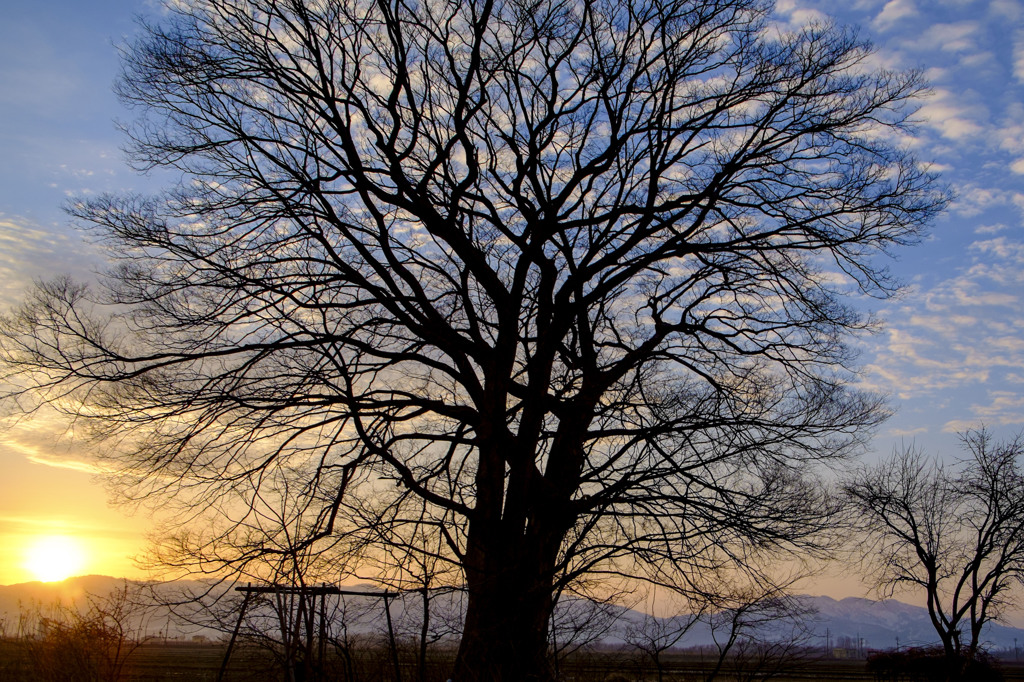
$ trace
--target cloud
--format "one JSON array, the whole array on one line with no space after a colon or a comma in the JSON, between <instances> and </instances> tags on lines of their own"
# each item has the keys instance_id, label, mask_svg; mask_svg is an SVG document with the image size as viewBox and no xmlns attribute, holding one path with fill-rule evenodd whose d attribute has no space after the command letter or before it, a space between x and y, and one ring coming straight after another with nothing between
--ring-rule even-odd
<instances>
[{"instance_id":1,"label":"cloud","mask_svg":"<svg viewBox=\"0 0 1024 682\"><path fill-rule=\"evenodd\" d=\"M977 39L982 32L982 25L977 21L971 20L957 22L934 24L926 29L917 40L910 41L908 45L917 50L929 51L937 48L943 52L952 53L970 51L977 49L978 43Z\"/></svg>"},{"instance_id":2,"label":"cloud","mask_svg":"<svg viewBox=\"0 0 1024 682\"><path fill-rule=\"evenodd\" d=\"M890 29L893 25L900 21L909 17L916 16L918 12L913 0L891 0L886 3L881 11L874 19L872 23L877 30L884 31Z\"/></svg>"},{"instance_id":3,"label":"cloud","mask_svg":"<svg viewBox=\"0 0 1024 682\"><path fill-rule=\"evenodd\" d=\"M1009 425L1024 424L1024 396L1019 393L1004 391L989 391L990 403L982 405L976 404L970 406L970 411L974 417L973 419L960 419L948 421L943 427L944 432L958 432L970 428L976 428L979 424L996 425L1002 426Z\"/></svg>"},{"instance_id":4,"label":"cloud","mask_svg":"<svg viewBox=\"0 0 1024 682\"><path fill-rule=\"evenodd\" d=\"M1014 21L1019 21L1024 14L1024 8L1021 7L1020 3L1015 0L993 0L989 5L989 10L993 15Z\"/></svg>"},{"instance_id":5,"label":"cloud","mask_svg":"<svg viewBox=\"0 0 1024 682\"><path fill-rule=\"evenodd\" d=\"M34 535L42 531L99 531L116 530L94 523L82 523L81 521L64 518L46 518L19 516L0 515L0 524L10 527L19 527L20 532Z\"/></svg>"},{"instance_id":6,"label":"cloud","mask_svg":"<svg viewBox=\"0 0 1024 682\"><path fill-rule=\"evenodd\" d=\"M996 64L996 57L992 52L986 51L982 51L965 55L958 61L958 65L963 69L976 71L981 69L983 66Z\"/></svg>"},{"instance_id":7,"label":"cloud","mask_svg":"<svg viewBox=\"0 0 1024 682\"><path fill-rule=\"evenodd\" d=\"M986 235L997 234L1008 229L1007 225L1000 223L996 223L994 224L987 224L979 225L974 228L974 233L980 235Z\"/></svg>"},{"instance_id":8,"label":"cloud","mask_svg":"<svg viewBox=\"0 0 1024 682\"><path fill-rule=\"evenodd\" d=\"M999 148L1012 154L1024 154L1024 102L1013 102L1006 109L1006 116L999 127L994 130L993 134Z\"/></svg>"},{"instance_id":9,"label":"cloud","mask_svg":"<svg viewBox=\"0 0 1024 682\"><path fill-rule=\"evenodd\" d=\"M916 436L928 433L929 429L926 427L918 427L916 428L893 428L888 430L888 435L892 437L900 437L904 438Z\"/></svg>"},{"instance_id":10,"label":"cloud","mask_svg":"<svg viewBox=\"0 0 1024 682\"><path fill-rule=\"evenodd\" d=\"M1011 190L994 187L983 187L971 184L967 184L956 187L957 199L950 205L950 210L962 217L974 217L989 209L1016 206L1024 213L1024 194Z\"/></svg>"},{"instance_id":11,"label":"cloud","mask_svg":"<svg viewBox=\"0 0 1024 682\"><path fill-rule=\"evenodd\" d=\"M1014 35L1013 56L1013 74L1018 81L1024 83L1024 30L1017 30Z\"/></svg>"},{"instance_id":12,"label":"cloud","mask_svg":"<svg viewBox=\"0 0 1024 682\"><path fill-rule=\"evenodd\" d=\"M954 170L954 167L948 164L944 164L933 162L918 162L918 168L922 171L935 174L948 173Z\"/></svg>"},{"instance_id":13,"label":"cloud","mask_svg":"<svg viewBox=\"0 0 1024 682\"><path fill-rule=\"evenodd\" d=\"M970 410L975 420L984 419L1000 423L1016 423L1017 402L1024 399L1024 312L1020 292L1024 290L1024 242L998 225L986 230L986 238L974 241L963 251L966 263L952 276L929 287L912 291L884 316L890 321L887 331L867 353L873 358L868 365L865 387L894 393L902 399L953 397L954 404L963 399L965 389L992 391L993 401L988 407L971 406ZM962 417L960 421L947 425L949 430L963 428ZM964 406L954 408L961 412L968 411Z\"/></svg>"},{"instance_id":14,"label":"cloud","mask_svg":"<svg viewBox=\"0 0 1024 682\"><path fill-rule=\"evenodd\" d=\"M35 464L56 468L93 474L111 473L111 467L97 459L94 449L84 440L75 439L75 424L70 424L51 407L43 405L28 419L22 419L16 415L9 416L0 421L0 445Z\"/></svg>"},{"instance_id":15,"label":"cloud","mask_svg":"<svg viewBox=\"0 0 1024 682\"><path fill-rule=\"evenodd\" d=\"M997 238L973 242L968 249L974 252L1008 261L1019 266L1024 266L1024 243L1012 240L1004 236Z\"/></svg>"},{"instance_id":16,"label":"cloud","mask_svg":"<svg viewBox=\"0 0 1024 682\"><path fill-rule=\"evenodd\" d=\"M981 103L981 98L969 91L956 93L944 88L938 88L918 110L917 115L927 126L939 132L942 137L955 141L960 141L967 137L977 136L985 131L985 122L988 117L988 111Z\"/></svg>"},{"instance_id":17,"label":"cloud","mask_svg":"<svg viewBox=\"0 0 1024 682\"><path fill-rule=\"evenodd\" d=\"M957 315L912 315L908 321L910 325L928 330L940 336L948 338L954 337L960 328L976 324L979 321L977 317L969 315Z\"/></svg>"},{"instance_id":18,"label":"cloud","mask_svg":"<svg viewBox=\"0 0 1024 682\"><path fill-rule=\"evenodd\" d=\"M0 440L0 445L3 445L20 454L33 463L46 466L93 474L109 473L109 468L97 462L71 453L63 454L57 454L45 447L14 436L9 435Z\"/></svg>"},{"instance_id":19,"label":"cloud","mask_svg":"<svg viewBox=\"0 0 1024 682\"><path fill-rule=\"evenodd\" d=\"M794 0L778 0L774 8L776 17L781 23L774 28L784 34L789 31L798 30L811 24L823 24L829 21L828 15L816 9L802 6Z\"/></svg>"},{"instance_id":20,"label":"cloud","mask_svg":"<svg viewBox=\"0 0 1024 682\"><path fill-rule=\"evenodd\" d=\"M23 292L34 278L45 278L67 272L77 279L84 280L91 278L99 259L97 251L83 242L80 236L67 229L46 228L26 218L0 214L0 294L4 299L3 303L10 303L20 300Z\"/></svg>"}]
</instances>

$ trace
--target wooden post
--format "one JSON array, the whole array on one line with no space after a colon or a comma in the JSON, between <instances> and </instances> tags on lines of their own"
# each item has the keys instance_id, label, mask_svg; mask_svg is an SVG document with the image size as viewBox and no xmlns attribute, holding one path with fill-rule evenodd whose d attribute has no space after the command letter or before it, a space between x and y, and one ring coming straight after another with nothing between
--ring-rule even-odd
<instances>
[{"instance_id":1,"label":"wooden post","mask_svg":"<svg viewBox=\"0 0 1024 682\"><path fill-rule=\"evenodd\" d=\"M238 618L222 662L217 678L217 682L223 682L223 678L226 671L227 664L240 629L250 597L252 592L247 590L245 594ZM251 588L251 583L246 584Z\"/></svg>"},{"instance_id":2,"label":"wooden post","mask_svg":"<svg viewBox=\"0 0 1024 682\"><path fill-rule=\"evenodd\" d=\"M319 676L322 678L324 673L326 653L326 592L321 592L320 597L318 644L317 651L317 668Z\"/></svg>"},{"instance_id":3,"label":"wooden post","mask_svg":"<svg viewBox=\"0 0 1024 682\"><path fill-rule=\"evenodd\" d=\"M394 634L390 609L390 599L392 595L385 593L384 596L385 612L388 630L392 659L395 672L395 682L401 682L401 674L396 642Z\"/></svg>"}]
</instances>

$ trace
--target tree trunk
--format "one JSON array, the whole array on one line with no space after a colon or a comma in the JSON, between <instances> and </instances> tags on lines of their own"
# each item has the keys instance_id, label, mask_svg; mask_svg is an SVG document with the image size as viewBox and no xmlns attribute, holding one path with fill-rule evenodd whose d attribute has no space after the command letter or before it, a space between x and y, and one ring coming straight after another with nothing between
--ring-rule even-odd
<instances>
[{"instance_id":1,"label":"tree trunk","mask_svg":"<svg viewBox=\"0 0 1024 682\"><path fill-rule=\"evenodd\" d=\"M460 645L453 678L455 682L534 680L551 680L553 676L550 671L547 653L547 622L550 612L550 585L538 585L530 576L514 580L505 580L501 589L470 589L464 632ZM549 593L545 600L543 592Z\"/></svg>"},{"instance_id":2,"label":"tree trunk","mask_svg":"<svg viewBox=\"0 0 1024 682\"><path fill-rule=\"evenodd\" d=\"M548 653L548 628L553 605L552 594L553 566L559 542L550 534L545 540L533 533L509 534L480 532L475 537L471 526L468 551L473 569L467 570L468 601L463 633L452 679L456 682L542 680L553 680Z\"/></svg>"}]
</instances>

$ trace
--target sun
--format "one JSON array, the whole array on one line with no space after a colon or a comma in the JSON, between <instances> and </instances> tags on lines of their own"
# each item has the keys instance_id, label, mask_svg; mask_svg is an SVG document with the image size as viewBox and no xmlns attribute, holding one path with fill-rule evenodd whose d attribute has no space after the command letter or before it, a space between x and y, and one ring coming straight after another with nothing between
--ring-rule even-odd
<instances>
[{"instance_id":1,"label":"sun","mask_svg":"<svg viewBox=\"0 0 1024 682\"><path fill-rule=\"evenodd\" d=\"M39 536L27 549L24 567L38 580L44 582L60 581L80 573L86 558L86 552L82 543L74 537L62 535Z\"/></svg>"}]
</instances>

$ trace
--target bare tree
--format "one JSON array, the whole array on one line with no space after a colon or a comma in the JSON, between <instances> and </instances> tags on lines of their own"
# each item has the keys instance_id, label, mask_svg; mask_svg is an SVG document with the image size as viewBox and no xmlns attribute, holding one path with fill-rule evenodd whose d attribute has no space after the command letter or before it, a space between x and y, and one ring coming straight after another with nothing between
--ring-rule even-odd
<instances>
[{"instance_id":1,"label":"bare tree","mask_svg":"<svg viewBox=\"0 0 1024 682\"><path fill-rule=\"evenodd\" d=\"M554 675L557 680L565 662L585 656L611 632L627 608L634 606L638 601L632 593L632 589L614 590L607 580L585 580L581 579L563 587L555 596L549 632L550 640L550 652Z\"/></svg>"},{"instance_id":2,"label":"bare tree","mask_svg":"<svg viewBox=\"0 0 1024 682\"><path fill-rule=\"evenodd\" d=\"M440 528L445 524L430 518L431 509L422 499L415 499L418 508L412 508L410 504L386 504L379 508L365 501L358 501L348 506L356 512L364 545L360 563L365 576L401 594L402 616L396 626L401 636L411 627L415 629L417 679L424 682L428 674L428 647L440 641L456 637L460 631L453 628L449 611L461 606L461 573ZM410 608L410 596L419 602L419 608Z\"/></svg>"},{"instance_id":3,"label":"bare tree","mask_svg":"<svg viewBox=\"0 0 1024 682\"><path fill-rule=\"evenodd\" d=\"M720 601L721 607L707 616L717 656L714 665L705 678L705 682L713 682L724 673L738 682L773 679L786 676L807 659L808 646L813 635L810 626L815 611L777 585L753 585Z\"/></svg>"},{"instance_id":4,"label":"bare tree","mask_svg":"<svg viewBox=\"0 0 1024 682\"><path fill-rule=\"evenodd\" d=\"M628 626L624 637L626 644L638 650L654 664L658 682L665 680L665 665L664 654L679 644L682 639L704 615L703 610L709 606L706 601L695 603L691 600L684 600L682 609L677 605L671 605L672 598L664 599L658 605L657 590L651 590L651 603L646 604L641 618ZM659 605L663 610L667 607L671 615L660 617L654 613Z\"/></svg>"},{"instance_id":5,"label":"bare tree","mask_svg":"<svg viewBox=\"0 0 1024 682\"><path fill-rule=\"evenodd\" d=\"M1024 577L1024 442L1020 436L1008 442L996 443L984 428L962 433L960 438L968 457L947 466L929 458L912 446L896 452L891 459L863 471L847 488L870 543L868 555L875 563L877 583L887 596L904 589L920 590L926 598L929 616L948 658L966 663L978 656L982 629L987 622L998 619L1006 606L1017 602Z\"/></svg>"},{"instance_id":6,"label":"bare tree","mask_svg":"<svg viewBox=\"0 0 1024 682\"><path fill-rule=\"evenodd\" d=\"M835 25L781 26L765 0L521 0L417 3L406 0L196 0L168 3L168 15L126 50L118 93L140 116L128 129L130 158L141 169L172 168L182 181L162 196L106 196L73 202L69 210L108 248L114 264L98 291L63 280L42 284L2 324L4 374L23 410L45 402L71 414L107 444L123 492L220 519L191 527L186 556L233 566L294 548L246 542L246 526L265 509L288 506L302 531L290 544L321 547L359 529L348 502L374 495L391 505L421 499L463 574L468 602L455 679L543 678L554 592L583 573L616 574L684 588L691 576L768 553L815 551L834 504L816 481L818 468L852 453L886 413L881 399L846 388L853 359L844 338L871 323L843 301L850 290L886 297L893 289L879 255L914 240L948 198L898 143L920 75L875 70L867 43Z\"/></svg>"},{"instance_id":7,"label":"bare tree","mask_svg":"<svg viewBox=\"0 0 1024 682\"><path fill-rule=\"evenodd\" d=\"M130 678L130 662L133 655L147 640L148 621L154 606L145 599L143 585L126 581L105 595L86 594L82 602L66 604L58 602L21 614L22 643L28 655L28 672L33 680L69 682L117 682Z\"/></svg>"}]
</instances>

